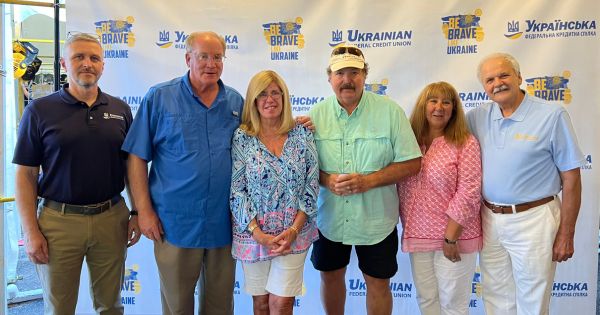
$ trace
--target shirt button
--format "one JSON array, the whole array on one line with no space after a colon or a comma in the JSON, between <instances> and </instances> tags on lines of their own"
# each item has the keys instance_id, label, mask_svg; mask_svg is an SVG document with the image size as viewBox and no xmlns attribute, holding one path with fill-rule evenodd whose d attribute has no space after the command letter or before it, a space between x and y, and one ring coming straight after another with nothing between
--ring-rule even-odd
<instances>
[{"instance_id":1,"label":"shirt button","mask_svg":"<svg viewBox=\"0 0 600 315\"><path fill-rule=\"evenodd\" d=\"M347 200L344 202L349 203L349 200Z\"/></svg>"},{"instance_id":2,"label":"shirt button","mask_svg":"<svg viewBox=\"0 0 600 315\"><path fill-rule=\"evenodd\" d=\"M348 162L347 160L345 164L347 165L350 164L349 160Z\"/></svg>"},{"instance_id":3,"label":"shirt button","mask_svg":"<svg viewBox=\"0 0 600 315\"><path fill-rule=\"evenodd\" d=\"M349 219L346 219L346 222L349 222Z\"/></svg>"},{"instance_id":4,"label":"shirt button","mask_svg":"<svg viewBox=\"0 0 600 315\"><path fill-rule=\"evenodd\" d=\"M349 142L346 142L346 145L349 145Z\"/></svg>"}]
</instances>

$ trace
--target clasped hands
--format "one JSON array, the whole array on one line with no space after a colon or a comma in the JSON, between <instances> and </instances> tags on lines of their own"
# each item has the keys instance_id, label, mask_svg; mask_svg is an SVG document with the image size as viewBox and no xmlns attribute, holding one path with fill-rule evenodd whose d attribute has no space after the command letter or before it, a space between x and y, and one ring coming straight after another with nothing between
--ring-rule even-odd
<instances>
[{"instance_id":1,"label":"clasped hands","mask_svg":"<svg viewBox=\"0 0 600 315\"><path fill-rule=\"evenodd\" d=\"M252 234L253 239L261 245L269 249L271 254L280 255L286 255L291 253L291 246L296 239L298 234L294 230L289 228L285 230L278 235L274 236L263 232L260 229L256 228Z\"/></svg>"},{"instance_id":2,"label":"clasped hands","mask_svg":"<svg viewBox=\"0 0 600 315\"><path fill-rule=\"evenodd\" d=\"M366 192L368 190L369 190L365 176L357 173L350 174L330 174L327 183L327 188L335 194L340 196L344 196Z\"/></svg>"}]
</instances>

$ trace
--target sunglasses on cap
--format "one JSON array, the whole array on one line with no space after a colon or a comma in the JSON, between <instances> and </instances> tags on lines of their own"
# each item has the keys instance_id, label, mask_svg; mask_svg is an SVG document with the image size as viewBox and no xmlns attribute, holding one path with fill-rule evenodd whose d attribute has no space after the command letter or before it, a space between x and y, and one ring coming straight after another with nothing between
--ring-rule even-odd
<instances>
[{"instance_id":1,"label":"sunglasses on cap","mask_svg":"<svg viewBox=\"0 0 600 315\"><path fill-rule=\"evenodd\" d=\"M336 55L340 55L348 53L357 56L361 56L362 58L363 54L362 53L358 48L354 47L340 46L342 47L338 47L333 50L331 55L333 56Z\"/></svg>"}]
</instances>

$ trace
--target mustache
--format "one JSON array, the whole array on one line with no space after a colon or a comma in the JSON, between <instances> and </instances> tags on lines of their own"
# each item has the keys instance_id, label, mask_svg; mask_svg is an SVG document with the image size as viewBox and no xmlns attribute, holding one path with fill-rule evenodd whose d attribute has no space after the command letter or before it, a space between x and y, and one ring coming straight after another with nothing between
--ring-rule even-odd
<instances>
[{"instance_id":1,"label":"mustache","mask_svg":"<svg viewBox=\"0 0 600 315\"><path fill-rule=\"evenodd\" d=\"M503 85L496 87L493 89L492 93L495 94L499 92L501 92L507 90L508 90L508 86L504 84Z\"/></svg>"},{"instance_id":2,"label":"mustache","mask_svg":"<svg viewBox=\"0 0 600 315\"><path fill-rule=\"evenodd\" d=\"M348 83L344 84L340 86L340 90L346 89L350 89L354 90L355 89L355 85L351 83Z\"/></svg>"}]
</instances>

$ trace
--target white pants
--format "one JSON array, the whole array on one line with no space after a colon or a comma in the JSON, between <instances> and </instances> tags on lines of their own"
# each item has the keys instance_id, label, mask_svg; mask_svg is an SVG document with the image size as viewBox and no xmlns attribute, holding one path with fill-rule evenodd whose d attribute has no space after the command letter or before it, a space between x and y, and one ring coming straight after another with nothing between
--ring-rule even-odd
<instances>
[{"instance_id":1,"label":"white pants","mask_svg":"<svg viewBox=\"0 0 600 315\"><path fill-rule=\"evenodd\" d=\"M410 253L411 266L414 281L417 293L417 300L422 315L469 315L469 305L472 288L472 281L476 267L476 263L477 253L464 254L460 254L461 261L455 263L449 260L444 256L443 251L435 251L431 252L420 252Z\"/></svg>"},{"instance_id":2,"label":"white pants","mask_svg":"<svg viewBox=\"0 0 600 315\"><path fill-rule=\"evenodd\" d=\"M553 245L560 221L560 200L556 197L555 200L543 205L515 214L496 214L486 207L482 205L483 248L480 254L480 263L484 303L487 315L509 315L513 314L526 315L544 315L549 313L550 296L556 267L556 263L552 261Z\"/></svg>"}]
</instances>

